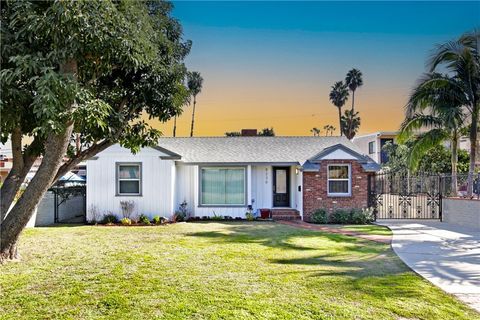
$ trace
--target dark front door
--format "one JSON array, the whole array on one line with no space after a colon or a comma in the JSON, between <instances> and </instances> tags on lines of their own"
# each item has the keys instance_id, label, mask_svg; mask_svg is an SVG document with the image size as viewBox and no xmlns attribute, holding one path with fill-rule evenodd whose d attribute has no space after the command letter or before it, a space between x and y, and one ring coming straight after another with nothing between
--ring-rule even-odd
<instances>
[{"instance_id":1,"label":"dark front door","mask_svg":"<svg viewBox=\"0 0 480 320\"><path fill-rule=\"evenodd\" d=\"M289 207L289 179L290 181L289 172L289 167L274 167L273 170L273 207Z\"/></svg>"}]
</instances>

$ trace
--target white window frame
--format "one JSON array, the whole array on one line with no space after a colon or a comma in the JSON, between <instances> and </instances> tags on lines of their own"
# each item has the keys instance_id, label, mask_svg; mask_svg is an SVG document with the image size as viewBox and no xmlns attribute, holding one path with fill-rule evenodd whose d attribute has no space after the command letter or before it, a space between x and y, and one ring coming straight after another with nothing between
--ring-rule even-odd
<instances>
[{"instance_id":1,"label":"white window frame","mask_svg":"<svg viewBox=\"0 0 480 320\"><path fill-rule=\"evenodd\" d=\"M375 141L370 141L368 144L368 151L370 155L375 153ZM370 150L370 146L372 146L372 150Z\"/></svg>"},{"instance_id":2,"label":"white window frame","mask_svg":"<svg viewBox=\"0 0 480 320\"><path fill-rule=\"evenodd\" d=\"M339 163L337 164L333 163L327 165L327 194L328 196L337 197L350 197L351 195L351 183L352 179L351 170L351 164ZM332 180L329 176L331 166L344 166L348 167L348 178L341 178L343 179L336 178L332 178ZM348 181L348 192L346 193L342 193L330 192L330 188L329 190L330 185L329 182L331 181Z\"/></svg>"},{"instance_id":3,"label":"white window frame","mask_svg":"<svg viewBox=\"0 0 480 320\"><path fill-rule=\"evenodd\" d=\"M140 162L117 162L116 165L116 195L119 196L141 196L142 194L142 163ZM120 178L119 171L120 173L120 167L122 167L123 166L138 166L139 168L139 178ZM120 181L138 181L139 183L139 192L137 193L121 193L120 190Z\"/></svg>"},{"instance_id":4,"label":"white window frame","mask_svg":"<svg viewBox=\"0 0 480 320\"><path fill-rule=\"evenodd\" d=\"M247 207L247 185L248 187L247 180L247 167L245 166L199 166L198 195L198 201L199 207ZM202 193L203 193L202 189L203 169L212 169L216 170L223 169L243 169L244 177L244 202L241 204L203 204L202 197Z\"/></svg>"}]
</instances>

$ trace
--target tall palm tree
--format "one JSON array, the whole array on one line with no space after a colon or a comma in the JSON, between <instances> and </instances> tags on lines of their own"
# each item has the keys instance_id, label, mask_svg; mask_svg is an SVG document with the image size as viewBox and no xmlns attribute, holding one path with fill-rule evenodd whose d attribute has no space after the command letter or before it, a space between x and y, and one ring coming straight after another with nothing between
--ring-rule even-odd
<instances>
[{"instance_id":1,"label":"tall palm tree","mask_svg":"<svg viewBox=\"0 0 480 320\"><path fill-rule=\"evenodd\" d=\"M326 133L325 132L325 136L328 136L329 132L331 137L332 136L334 131L335 131L336 128L332 125L326 125L322 128L324 129Z\"/></svg>"},{"instance_id":2,"label":"tall palm tree","mask_svg":"<svg viewBox=\"0 0 480 320\"><path fill-rule=\"evenodd\" d=\"M439 86L448 83L455 87L457 94L464 98L463 106L466 110L470 121L470 161L468 179L467 195L472 197L473 189L473 175L475 168L478 138L480 105L480 30L474 30L463 35L457 40L448 42L437 46L428 63L429 68L432 73L440 67L446 69L452 77L448 79L443 79L435 80Z\"/></svg>"},{"instance_id":3,"label":"tall palm tree","mask_svg":"<svg viewBox=\"0 0 480 320\"><path fill-rule=\"evenodd\" d=\"M201 92L203 83L203 79L200 74L200 73L195 71L193 72L189 72L187 75L187 86L193 99L193 106L192 117L191 126L190 137L193 137L194 127L195 112L196 104L196 99L197 95Z\"/></svg>"},{"instance_id":4,"label":"tall palm tree","mask_svg":"<svg viewBox=\"0 0 480 320\"><path fill-rule=\"evenodd\" d=\"M310 131L313 135L314 136L319 136L320 134L320 129L319 129L315 127L310 130Z\"/></svg>"},{"instance_id":5,"label":"tall palm tree","mask_svg":"<svg viewBox=\"0 0 480 320\"><path fill-rule=\"evenodd\" d=\"M176 133L177 121L177 115L175 115L174 118L173 134L173 137L176 137Z\"/></svg>"},{"instance_id":6,"label":"tall palm tree","mask_svg":"<svg viewBox=\"0 0 480 320\"><path fill-rule=\"evenodd\" d=\"M358 112L351 112L353 111L347 109L341 117L341 129L344 133L345 135L348 139L352 139L356 134L359 128L361 123L361 119Z\"/></svg>"},{"instance_id":7,"label":"tall palm tree","mask_svg":"<svg viewBox=\"0 0 480 320\"><path fill-rule=\"evenodd\" d=\"M413 91L406 107L406 118L402 124L398 140L400 142L404 142L409 138L412 142L411 150L408 156L408 164L410 169L415 171L419 163L422 156L428 151L440 145L445 141L450 141L451 151L452 151L451 158L452 190L453 194L457 195L457 176L458 146L460 135L460 131L464 123L465 117L463 106L465 102L465 98L458 90L458 80L451 78L447 75L443 75L436 73L429 73L422 77ZM419 134L416 133L420 128L424 131Z\"/></svg>"},{"instance_id":8,"label":"tall palm tree","mask_svg":"<svg viewBox=\"0 0 480 320\"><path fill-rule=\"evenodd\" d=\"M354 112L355 92L357 88L361 87L363 84L362 72L358 69L352 68L347 74L345 79L345 83L348 87L352 93L352 105L351 110L353 114Z\"/></svg>"},{"instance_id":9,"label":"tall palm tree","mask_svg":"<svg viewBox=\"0 0 480 320\"><path fill-rule=\"evenodd\" d=\"M341 128L342 128L341 124L341 120L342 116L341 111L342 107L344 106L348 98L349 93L347 87L343 82L344 81L337 81L339 82L335 82L331 89L329 96L330 101L337 107L338 111L340 134L341 135L343 134Z\"/></svg>"}]
</instances>

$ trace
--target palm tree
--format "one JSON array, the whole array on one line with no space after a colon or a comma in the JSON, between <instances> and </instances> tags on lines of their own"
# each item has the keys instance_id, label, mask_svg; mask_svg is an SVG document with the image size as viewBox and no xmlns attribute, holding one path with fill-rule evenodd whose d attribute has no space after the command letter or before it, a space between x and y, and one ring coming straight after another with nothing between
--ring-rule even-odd
<instances>
[{"instance_id":1,"label":"palm tree","mask_svg":"<svg viewBox=\"0 0 480 320\"><path fill-rule=\"evenodd\" d=\"M315 127L310 130L310 131L313 135L314 136L320 136L320 129L319 129Z\"/></svg>"},{"instance_id":2,"label":"palm tree","mask_svg":"<svg viewBox=\"0 0 480 320\"><path fill-rule=\"evenodd\" d=\"M339 121L340 127L341 129L342 128L341 123L341 110L348 98L349 93L347 87L342 81L337 81L339 82L335 82L331 89L329 96L330 101L337 107L338 111ZM342 130L340 129L340 135L342 135Z\"/></svg>"},{"instance_id":3,"label":"palm tree","mask_svg":"<svg viewBox=\"0 0 480 320\"><path fill-rule=\"evenodd\" d=\"M189 72L187 75L187 85L191 95L193 98L193 108L192 115L191 128L190 137L193 137L194 127L195 110L196 106L196 96L201 92L203 83L203 79L200 74L200 73L195 71L193 72Z\"/></svg>"},{"instance_id":4,"label":"palm tree","mask_svg":"<svg viewBox=\"0 0 480 320\"><path fill-rule=\"evenodd\" d=\"M470 120L470 161L468 179L467 195L471 197L473 192L473 176L476 160L480 106L480 30L474 30L463 35L457 40L448 42L437 46L433 54L428 62L430 72L436 71L438 67L445 68L452 77L445 79L439 79L433 80L439 85L451 85L455 90L456 94L461 100Z\"/></svg>"},{"instance_id":5,"label":"palm tree","mask_svg":"<svg viewBox=\"0 0 480 320\"><path fill-rule=\"evenodd\" d=\"M176 137L176 133L177 121L177 115L175 115L174 118L173 134L173 137Z\"/></svg>"},{"instance_id":6,"label":"palm tree","mask_svg":"<svg viewBox=\"0 0 480 320\"><path fill-rule=\"evenodd\" d=\"M331 137L332 136L334 131L335 131L336 128L334 126L330 125L326 125L322 128L326 131L325 136L328 136L329 132Z\"/></svg>"},{"instance_id":7,"label":"palm tree","mask_svg":"<svg viewBox=\"0 0 480 320\"><path fill-rule=\"evenodd\" d=\"M344 133L345 135L348 139L352 139L356 134L360 126L361 120L361 119L358 112L352 112L352 110L345 110L344 115L341 116L341 129Z\"/></svg>"},{"instance_id":8,"label":"palm tree","mask_svg":"<svg viewBox=\"0 0 480 320\"><path fill-rule=\"evenodd\" d=\"M345 79L345 83L348 87L352 93L352 106L351 110L353 114L354 111L355 93L356 89L362 86L363 85L362 72L359 70L354 68L349 71L348 72Z\"/></svg>"},{"instance_id":9,"label":"palm tree","mask_svg":"<svg viewBox=\"0 0 480 320\"><path fill-rule=\"evenodd\" d=\"M400 133L398 137L398 142L405 142L409 138L412 142L411 150L408 156L408 165L411 170L415 171L423 155L428 151L440 145L445 141L450 141L452 155L451 153L452 193L457 195L457 176L458 146L460 134L465 118L463 107L465 97L457 92L458 84L456 79L436 73L429 73L422 77L413 91L406 108L406 118L402 124ZM420 129L427 130L419 134L415 134Z\"/></svg>"}]
</instances>

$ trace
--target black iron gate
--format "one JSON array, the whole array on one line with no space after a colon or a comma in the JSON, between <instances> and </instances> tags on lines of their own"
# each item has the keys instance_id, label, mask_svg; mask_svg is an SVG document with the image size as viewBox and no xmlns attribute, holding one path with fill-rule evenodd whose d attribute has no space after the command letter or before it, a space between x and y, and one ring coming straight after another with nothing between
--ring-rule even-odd
<instances>
[{"instance_id":1,"label":"black iron gate","mask_svg":"<svg viewBox=\"0 0 480 320\"><path fill-rule=\"evenodd\" d=\"M376 219L442 219L442 207L441 176L437 175L412 175L401 173L381 173L369 177L368 185L369 201L369 207L373 208Z\"/></svg>"}]
</instances>

